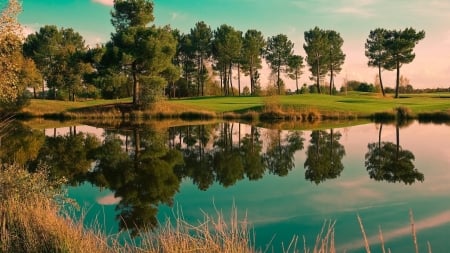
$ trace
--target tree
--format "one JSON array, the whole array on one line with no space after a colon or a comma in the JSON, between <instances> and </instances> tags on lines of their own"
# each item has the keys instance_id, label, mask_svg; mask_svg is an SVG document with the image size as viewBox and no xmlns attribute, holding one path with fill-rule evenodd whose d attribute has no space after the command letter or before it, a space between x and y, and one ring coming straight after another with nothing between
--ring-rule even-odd
<instances>
[{"instance_id":1,"label":"tree","mask_svg":"<svg viewBox=\"0 0 450 253\"><path fill-rule=\"evenodd\" d=\"M258 80L259 75L257 70L262 68L262 60L261 58L263 54L265 46L266 46L266 42L261 32L256 30L248 30L245 34L243 39L242 58L242 68L245 73L250 77L250 92L253 96L255 94L255 90Z\"/></svg>"},{"instance_id":2,"label":"tree","mask_svg":"<svg viewBox=\"0 0 450 253\"><path fill-rule=\"evenodd\" d=\"M180 79L181 72L179 68L178 67L174 65L170 65L169 67L165 69L162 73L162 75L166 80L168 84L167 90L168 96L170 99L172 97L173 99L176 95L176 87L175 83Z\"/></svg>"},{"instance_id":3,"label":"tree","mask_svg":"<svg viewBox=\"0 0 450 253\"><path fill-rule=\"evenodd\" d=\"M20 83L21 83L25 86L33 89L33 97L37 99L37 94L36 90L42 86L43 82L43 78L40 72L37 68L36 65L32 59L23 57L21 65L22 66L19 77Z\"/></svg>"},{"instance_id":4,"label":"tree","mask_svg":"<svg viewBox=\"0 0 450 253\"><path fill-rule=\"evenodd\" d=\"M85 74L91 72L92 68L89 64L85 62L85 56L87 49L82 36L71 28L63 28L59 29L55 26L46 25L34 34L31 34L27 37L23 46L24 55L33 59L42 75L48 88L53 90L53 98L56 99L57 91L67 90L69 100L74 100L76 92L79 91L83 83L83 78Z\"/></svg>"},{"instance_id":5,"label":"tree","mask_svg":"<svg viewBox=\"0 0 450 253\"><path fill-rule=\"evenodd\" d=\"M210 27L202 21L197 23L196 23L194 28L190 32L189 37L192 44L192 49L196 59L197 71L197 95L204 96L204 85L207 75L205 77L204 73L207 72L204 61L208 59L211 55L211 46L213 34Z\"/></svg>"},{"instance_id":6,"label":"tree","mask_svg":"<svg viewBox=\"0 0 450 253\"><path fill-rule=\"evenodd\" d=\"M129 1L121 0L114 0L114 8L111 13L112 17L111 21L116 31L112 35L111 41L106 46L111 60L110 64L120 66L116 70L124 71L131 76L133 85L133 105L137 107L146 106L148 105L141 103L141 96L143 91L152 96L157 96L163 94L163 89L165 85L162 81L160 74L172 64L172 60L176 51L176 41L169 27L158 28L154 26L148 27L148 24L154 20L153 13L153 3L147 0L133 0ZM144 101L151 102L156 101L157 97L149 98L148 96ZM141 85L147 86L141 89Z\"/></svg>"},{"instance_id":7,"label":"tree","mask_svg":"<svg viewBox=\"0 0 450 253\"><path fill-rule=\"evenodd\" d=\"M281 72L285 72L289 62L289 60L293 54L294 43L291 42L286 35L282 34L277 34L279 35L273 36L268 38L265 53L265 57L268 62L273 73L275 73L277 78L276 81L276 85L278 90L278 94L281 94L281 82L282 84L281 76Z\"/></svg>"},{"instance_id":8,"label":"tree","mask_svg":"<svg viewBox=\"0 0 450 253\"><path fill-rule=\"evenodd\" d=\"M330 86L329 90L331 96L334 85L334 76L340 72L343 64L345 60L345 55L342 50L343 40L340 35L340 34L333 30L327 30L326 32L328 41L327 45L328 53L327 57L328 57L327 61L330 78Z\"/></svg>"},{"instance_id":9,"label":"tree","mask_svg":"<svg viewBox=\"0 0 450 253\"><path fill-rule=\"evenodd\" d=\"M292 55L289 60L288 63L288 75L291 79L295 80L296 84L296 91L297 95L299 93L298 80L299 79L301 74L302 74L302 68L304 67L303 62L303 57L299 55Z\"/></svg>"},{"instance_id":10,"label":"tree","mask_svg":"<svg viewBox=\"0 0 450 253\"><path fill-rule=\"evenodd\" d=\"M416 44L426 36L424 30L417 32L412 28L407 28L403 30L391 30L386 32L384 40L384 46L387 53L387 58L384 64L384 68L391 70L396 70L396 81L395 98L399 98L400 74L400 69L403 64L407 64L412 62L415 58L415 54L413 51Z\"/></svg>"},{"instance_id":11,"label":"tree","mask_svg":"<svg viewBox=\"0 0 450 253\"><path fill-rule=\"evenodd\" d=\"M375 30L371 30L365 44L365 56L369 59L368 66L374 67L378 67L378 73L377 77L379 78L379 82L381 90L383 96L385 96L381 74L383 66L385 65L388 57L388 53L384 45L385 43L385 38L387 30L380 28L376 28Z\"/></svg>"},{"instance_id":12,"label":"tree","mask_svg":"<svg viewBox=\"0 0 450 253\"><path fill-rule=\"evenodd\" d=\"M226 95L233 94L232 71L233 65L239 62L241 53L242 43L242 34L243 33L228 25L223 24L214 31L214 39L212 43L213 49L213 56L216 61L216 69L218 69L221 79L221 86L223 86L224 94Z\"/></svg>"},{"instance_id":13,"label":"tree","mask_svg":"<svg viewBox=\"0 0 450 253\"><path fill-rule=\"evenodd\" d=\"M328 71L327 65L328 55L329 53L327 49L328 45L328 40L327 33L323 30L317 27L304 32L305 42L303 47L307 55L306 57L306 61L310 67L310 69L312 76L312 80L315 76L317 92L321 94L320 85L320 80L325 76Z\"/></svg>"},{"instance_id":14,"label":"tree","mask_svg":"<svg viewBox=\"0 0 450 253\"><path fill-rule=\"evenodd\" d=\"M194 82L196 70L195 57L192 43L191 39L189 35L181 34L178 30L174 30L173 33L178 43L176 52L175 56L173 60L175 65L177 65L181 70L181 74L182 78L177 82L178 94L180 96L191 96L198 95L198 91L194 87L190 88Z\"/></svg>"},{"instance_id":15,"label":"tree","mask_svg":"<svg viewBox=\"0 0 450 253\"><path fill-rule=\"evenodd\" d=\"M20 91L18 82L19 80L20 66L16 59L21 59L21 27L18 21L18 16L22 9L18 0L10 0L5 8L0 12L0 73L1 71L0 80L0 103L3 104L14 103L19 96Z\"/></svg>"}]
</instances>

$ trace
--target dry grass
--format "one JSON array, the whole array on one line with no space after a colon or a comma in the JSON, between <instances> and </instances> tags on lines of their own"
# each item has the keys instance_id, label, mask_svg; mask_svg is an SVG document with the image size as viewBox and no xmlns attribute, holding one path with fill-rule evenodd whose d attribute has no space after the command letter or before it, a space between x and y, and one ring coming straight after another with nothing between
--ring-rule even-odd
<instances>
[{"instance_id":1,"label":"dry grass","mask_svg":"<svg viewBox=\"0 0 450 253\"><path fill-rule=\"evenodd\" d=\"M410 210L409 213L410 222L411 230L412 242L414 247L415 253L419 253L419 249L417 237L417 232L415 226L415 222L412 210ZM358 214L357 217L360 227L366 252L367 253L371 253L370 244L367 237L363 224L362 220ZM385 243L381 227L379 227L379 238L382 251L384 253L386 252L385 245ZM432 253L431 245L428 241L427 243L427 247L428 253ZM390 247L386 250L391 253L391 251Z\"/></svg>"},{"instance_id":2,"label":"dry grass","mask_svg":"<svg viewBox=\"0 0 450 253\"><path fill-rule=\"evenodd\" d=\"M31 174L22 169L12 165L10 166L3 166L0 171L0 252L114 252L111 247L107 245L105 240L97 233L85 230L81 223L75 223L70 218L59 215L61 202L64 200L59 194L57 188L58 183L49 185L46 177L46 173L42 171L40 172Z\"/></svg>"},{"instance_id":3,"label":"dry grass","mask_svg":"<svg viewBox=\"0 0 450 253\"><path fill-rule=\"evenodd\" d=\"M204 213L204 220L197 225L193 225L186 222L182 216L176 217L174 225L169 219L161 228L154 232L145 235L143 247L145 251L152 252L209 252L213 253L232 252L240 253L255 252L252 246L251 238L248 223L246 218L240 221L238 218L237 209L233 208L228 221L221 212L217 211L215 217L209 214Z\"/></svg>"}]
</instances>

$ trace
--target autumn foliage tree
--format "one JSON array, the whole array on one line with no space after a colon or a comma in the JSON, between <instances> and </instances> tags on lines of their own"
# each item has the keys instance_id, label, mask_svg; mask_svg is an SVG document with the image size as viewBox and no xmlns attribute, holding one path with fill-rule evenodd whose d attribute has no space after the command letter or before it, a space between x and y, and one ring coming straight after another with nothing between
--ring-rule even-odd
<instances>
[{"instance_id":1,"label":"autumn foliage tree","mask_svg":"<svg viewBox=\"0 0 450 253\"><path fill-rule=\"evenodd\" d=\"M21 11L21 6L18 0L10 0L7 5L0 14L0 90L0 104L14 103L18 99L20 91L19 85L20 63L16 60L21 58L21 27L17 20L18 16Z\"/></svg>"}]
</instances>

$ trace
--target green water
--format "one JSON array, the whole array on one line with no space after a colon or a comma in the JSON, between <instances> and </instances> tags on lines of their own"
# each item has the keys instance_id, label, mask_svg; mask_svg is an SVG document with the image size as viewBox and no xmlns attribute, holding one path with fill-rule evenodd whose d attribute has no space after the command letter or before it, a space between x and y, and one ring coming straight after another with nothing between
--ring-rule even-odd
<instances>
[{"instance_id":1,"label":"green water","mask_svg":"<svg viewBox=\"0 0 450 253\"><path fill-rule=\"evenodd\" d=\"M270 252L280 252L282 241L286 245L295 235L299 236L298 248L303 250L303 239L310 248L324 224L335 221L335 239L338 252L365 252L357 215L361 216L373 252L381 252L378 237L380 226L383 233L386 248L391 248L392 252L412 252L414 248L411 234L410 209L413 213L420 252L427 252L427 242L431 245L433 252L447 252L450 247L450 196L450 127L446 125L421 124L414 122L406 126L371 124L338 129L315 131L300 131L272 130L235 123L199 126L179 127L156 131L146 128L138 131L122 130L107 130L85 126L77 126L76 130L60 129L45 131L46 139L52 139L60 133L65 136L89 132L94 133L99 142L95 145L84 142L84 147L95 146L87 155L90 166L71 173L72 184L69 188L69 196L77 200L86 212L85 220L86 224L98 223L107 233L116 233L125 226L120 221L134 222L143 221L137 226L152 226L173 217L173 213L182 210L185 220L195 223L202 220L202 212L213 214L219 209L227 218L234 204L241 219L246 215L255 235L257 247L264 250L270 241ZM369 174L366 163L369 143L373 143L372 156L382 151L373 148L384 147L390 158L378 157L374 172ZM126 219L117 218L120 213ZM115 135L117 142L111 141Z\"/></svg>"}]
</instances>

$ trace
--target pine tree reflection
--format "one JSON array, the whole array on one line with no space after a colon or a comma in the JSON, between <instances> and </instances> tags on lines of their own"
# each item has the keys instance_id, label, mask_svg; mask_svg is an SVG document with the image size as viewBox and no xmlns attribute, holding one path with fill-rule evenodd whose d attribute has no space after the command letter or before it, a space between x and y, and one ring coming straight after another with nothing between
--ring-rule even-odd
<instances>
[{"instance_id":1,"label":"pine tree reflection","mask_svg":"<svg viewBox=\"0 0 450 253\"><path fill-rule=\"evenodd\" d=\"M345 149L343 145L339 143L341 136L340 132L335 133L332 128L329 133L322 130L318 130L312 131L311 136L310 145L308 148L306 153L307 157L304 164L305 172L305 179L309 180L317 184L321 183L328 179L333 179L339 177L344 168L342 160L345 154Z\"/></svg>"},{"instance_id":2,"label":"pine tree reflection","mask_svg":"<svg viewBox=\"0 0 450 253\"><path fill-rule=\"evenodd\" d=\"M182 157L179 151L173 150L169 150L165 143L165 135L147 128L145 130L137 129L133 129L133 134L131 140L134 147L127 153L123 148L123 141L114 135L108 135L105 140L103 145L98 150L96 156L98 160L97 165L89 177L91 182L99 186L107 187L112 190L120 201L116 207L118 213L117 217L120 229L129 229L132 235L137 235L139 232L154 228L158 225L156 215L158 211L158 205L163 204L172 205L175 193L179 191L180 180L173 171L175 165L182 163Z\"/></svg>"},{"instance_id":3,"label":"pine tree reflection","mask_svg":"<svg viewBox=\"0 0 450 253\"><path fill-rule=\"evenodd\" d=\"M281 130L277 130L270 135L268 149L264 155L264 161L270 173L280 176L285 176L295 167L294 154L295 152L304 148L303 143L304 140L299 132L289 132L288 135L283 138L281 134Z\"/></svg>"},{"instance_id":4,"label":"pine tree reflection","mask_svg":"<svg viewBox=\"0 0 450 253\"><path fill-rule=\"evenodd\" d=\"M368 151L365 156L365 165L370 177L371 178L377 181L398 182L402 182L406 184L411 184L417 181L424 182L424 174L418 171L413 162L415 158L413 153L408 150L404 150L400 145L400 124L396 124L396 143L388 142L381 142L381 134L383 126L381 122L379 130L378 143L368 143Z\"/></svg>"}]
</instances>

